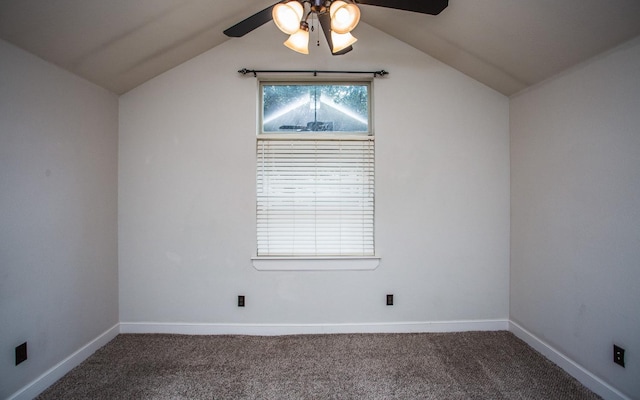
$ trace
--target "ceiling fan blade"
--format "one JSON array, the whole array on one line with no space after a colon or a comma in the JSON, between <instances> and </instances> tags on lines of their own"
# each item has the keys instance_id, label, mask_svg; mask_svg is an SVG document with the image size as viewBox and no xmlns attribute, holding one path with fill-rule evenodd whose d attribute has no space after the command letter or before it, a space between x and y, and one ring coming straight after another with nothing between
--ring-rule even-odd
<instances>
[{"instance_id":1,"label":"ceiling fan blade","mask_svg":"<svg viewBox=\"0 0 640 400\"><path fill-rule=\"evenodd\" d=\"M419 1L413 0L357 0L355 3L360 4L378 6L427 14L436 15L445 9L448 5L448 0L423 0Z\"/></svg>"},{"instance_id":2,"label":"ceiling fan blade","mask_svg":"<svg viewBox=\"0 0 640 400\"><path fill-rule=\"evenodd\" d=\"M334 53L332 50L333 48L333 44L331 36L331 21L330 17L328 13L318 15L318 19L321 25L326 39L329 46L330 51L332 51L332 55L342 55L350 52L354 47L350 46L344 49Z\"/></svg>"},{"instance_id":3,"label":"ceiling fan blade","mask_svg":"<svg viewBox=\"0 0 640 400\"><path fill-rule=\"evenodd\" d=\"M353 48L354 47L350 46L344 49L334 53L332 51L332 55L336 56L339 55L343 55L353 50Z\"/></svg>"},{"instance_id":4,"label":"ceiling fan blade","mask_svg":"<svg viewBox=\"0 0 640 400\"><path fill-rule=\"evenodd\" d=\"M272 10L277 3L249 17L229 28L224 31L224 34L230 37L241 37L266 23L272 20Z\"/></svg>"}]
</instances>

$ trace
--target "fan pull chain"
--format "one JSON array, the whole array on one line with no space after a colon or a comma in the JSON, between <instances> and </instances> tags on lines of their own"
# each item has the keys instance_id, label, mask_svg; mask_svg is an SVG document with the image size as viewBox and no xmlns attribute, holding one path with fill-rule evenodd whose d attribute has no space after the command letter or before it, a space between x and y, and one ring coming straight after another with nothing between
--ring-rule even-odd
<instances>
[{"instance_id":1,"label":"fan pull chain","mask_svg":"<svg viewBox=\"0 0 640 400\"><path fill-rule=\"evenodd\" d=\"M316 19L315 13L313 16L312 14L312 28L311 26L312 32L315 31ZM319 47L320 45L319 35L320 31L318 30L317 29L316 36L316 46Z\"/></svg>"}]
</instances>

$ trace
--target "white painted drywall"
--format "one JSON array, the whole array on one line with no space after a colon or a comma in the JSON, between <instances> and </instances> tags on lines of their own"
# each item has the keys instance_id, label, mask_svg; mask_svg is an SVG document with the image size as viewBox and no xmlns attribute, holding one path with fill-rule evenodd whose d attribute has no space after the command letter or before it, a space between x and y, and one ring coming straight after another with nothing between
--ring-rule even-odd
<instances>
[{"instance_id":1,"label":"white painted drywall","mask_svg":"<svg viewBox=\"0 0 640 400\"><path fill-rule=\"evenodd\" d=\"M509 233L509 169L508 98L399 41L363 23L353 33L360 38L353 52L341 57L331 57L322 37L320 48L312 47L309 57L294 53L280 44L287 38L269 23L241 39L233 39L120 96L119 189L120 322L198 323L313 324L506 319L508 315ZM291 272L256 271L250 260L255 254L255 144L258 88L256 79L236 73L242 67L261 69L389 70L389 77L374 80L374 120L376 136L376 246L382 262L375 271ZM385 307L385 294L394 292L396 306ZM246 308L236 308L236 295L246 295Z\"/></svg>"},{"instance_id":2,"label":"white painted drywall","mask_svg":"<svg viewBox=\"0 0 640 400\"><path fill-rule=\"evenodd\" d=\"M640 392L640 268L640 38L510 99L512 216L511 223L511 291L510 318L616 388L636 399ZM612 343L618 343L627 349L628 366L624 369L612 363Z\"/></svg>"},{"instance_id":3,"label":"white painted drywall","mask_svg":"<svg viewBox=\"0 0 640 400\"><path fill-rule=\"evenodd\" d=\"M118 322L117 233L117 138L118 105L116 96L0 40L0 398L6 398L91 341ZM18 366L14 366L14 347L28 341L28 360Z\"/></svg>"}]
</instances>

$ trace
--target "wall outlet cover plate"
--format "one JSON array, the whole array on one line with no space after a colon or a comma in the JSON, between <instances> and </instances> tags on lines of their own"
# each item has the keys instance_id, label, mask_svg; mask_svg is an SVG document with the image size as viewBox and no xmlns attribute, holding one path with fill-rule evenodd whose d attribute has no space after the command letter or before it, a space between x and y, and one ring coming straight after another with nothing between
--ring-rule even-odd
<instances>
[{"instance_id":1,"label":"wall outlet cover plate","mask_svg":"<svg viewBox=\"0 0 640 400\"><path fill-rule=\"evenodd\" d=\"M15 348L15 364L16 366L23 362L23 361L27 360L27 342L24 342L24 343L20 345Z\"/></svg>"},{"instance_id":2,"label":"wall outlet cover plate","mask_svg":"<svg viewBox=\"0 0 640 400\"><path fill-rule=\"evenodd\" d=\"M613 349L613 362L623 367L625 367L624 355L625 351L623 348L614 344Z\"/></svg>"}]
</instances>

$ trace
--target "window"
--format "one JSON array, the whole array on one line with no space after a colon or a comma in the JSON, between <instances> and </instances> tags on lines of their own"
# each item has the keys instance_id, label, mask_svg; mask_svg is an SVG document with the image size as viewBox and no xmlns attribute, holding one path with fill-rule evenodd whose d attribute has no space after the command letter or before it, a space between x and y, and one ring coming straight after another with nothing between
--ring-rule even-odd
<instances>
[{"instance_id":1,"label":"window","mask_svg":"<svg viewBox=\"0 0 640 400\"><path fill-rule=\"evenodd\" d=\"M261 117L262 125L262 133L321 132L370 134L369 123L369 83L347 84L292 84L262 83L262 109Z\"/></svg>"},{"instance_id":2,"label":"window","mask_svg":"<svg viewBox=\"0 0 640 400\"><path fill-rule=\"evenodd\" d=\"M308 83L261 82L261 128L257 138L257 257L300 257L307 258L340 257L371 257L375 255L374 238L374 141L370 120L370 82L312 84Z\"/></svg>"}]
</instances>

